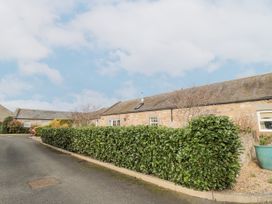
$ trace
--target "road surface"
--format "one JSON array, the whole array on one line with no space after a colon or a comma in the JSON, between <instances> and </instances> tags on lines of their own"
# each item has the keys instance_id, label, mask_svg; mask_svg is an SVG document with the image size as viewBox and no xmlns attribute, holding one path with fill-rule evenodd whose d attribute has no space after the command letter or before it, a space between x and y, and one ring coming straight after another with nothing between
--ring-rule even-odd
<instances>
[{"instance_id":1,"label":"road surface","mask_svg":"<svg viewBox=\"0 0 272 204\"><path fill-rule=\"evenodd\" d=\"M85 162L74 158L68 155L60 153L42 145L25 136L0 136L0 204L56 204L151 204L187 204L214 203L212 202L199 199L194 199L177 193L171 192L120 174Z\"/></svg>"}]
</instances>

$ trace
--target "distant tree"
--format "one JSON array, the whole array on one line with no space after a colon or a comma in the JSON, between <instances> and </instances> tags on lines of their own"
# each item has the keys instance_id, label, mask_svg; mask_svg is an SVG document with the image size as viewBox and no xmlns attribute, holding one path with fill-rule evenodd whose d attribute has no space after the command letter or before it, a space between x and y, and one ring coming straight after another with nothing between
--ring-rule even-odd
<instances>
[{"instance_id":1,"label":"distant tree","mask_svg":"<svg viewBox=\"0 0 272 204\"><path fill-rule=\"evenodd\" d=\"M81 107L74 112L72 114L73 125L77 127L82 127L86 126L91 125L90 122L92 120L93 112L99 109L98 108L98 107L89 104Z\"/></svg>"}]
</instances>

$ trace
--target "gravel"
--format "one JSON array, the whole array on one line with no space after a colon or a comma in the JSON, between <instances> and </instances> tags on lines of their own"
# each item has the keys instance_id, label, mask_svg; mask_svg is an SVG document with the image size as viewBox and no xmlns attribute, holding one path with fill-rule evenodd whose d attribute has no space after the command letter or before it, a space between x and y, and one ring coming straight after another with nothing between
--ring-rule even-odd
<instances>
[{"instance_id":1,"label":"gravel","mask_svg":"<svg viewBox=\"0 0 272 204\"><path fill-rule=\"evenodd\" d=\"M240 174L237 180L237 182L234 188L233 189L234 192L245 193L272 193L272 171L262 169L258 166L257 162L250 162L249 165L242 167Z\"/></svg>"}]
</instances>

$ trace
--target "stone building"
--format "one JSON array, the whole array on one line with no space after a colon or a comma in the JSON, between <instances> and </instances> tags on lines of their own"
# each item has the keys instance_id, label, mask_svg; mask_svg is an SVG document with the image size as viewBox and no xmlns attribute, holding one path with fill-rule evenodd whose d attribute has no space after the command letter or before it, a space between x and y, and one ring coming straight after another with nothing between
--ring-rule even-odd
<instances>
[{"instance_id":1,"label":"stone building","mask_svg":"<svg viewBox=\"0 0 272 204\"><path fill-rule=\"evenodd\" d=\"M20 109L20 108L15 111L14 118L20 121L24 124L24 127L30 127L34 126L45 125L49 124L52 120L57 119L71 119L72 117L72 113L70 112L54 111L44 110L24 109Z\"/></svg>"},{"instance_id":2,"label":"stone building","mask_svg":"<svg viewBox=\"0 0 272 204\"><path fill-rule=\"evenodd\" d=\"M260 133L272 133L272 73L268 74L217 83L202 86L178 90L173 92L137 99L120 102L116 103L105 111L97 122L101 126L110 126L151 125L159 125L171 127L181 127L187 124L189 119L197 115L208 114L225 115L231 117L233 120L246 128L249 127Z\"/></svg>"},{"instance_id":3,"label":"stone building","mask_svg":"<svg viewBox=\"0 0 272 204\"><path fill-rule=\"evenodd\" d=\"M1 104L0 106L0 122L3 122L4 119L9 116L13 116L13 113L9 110L3 106Z\"/></svg>"}]
</instances>

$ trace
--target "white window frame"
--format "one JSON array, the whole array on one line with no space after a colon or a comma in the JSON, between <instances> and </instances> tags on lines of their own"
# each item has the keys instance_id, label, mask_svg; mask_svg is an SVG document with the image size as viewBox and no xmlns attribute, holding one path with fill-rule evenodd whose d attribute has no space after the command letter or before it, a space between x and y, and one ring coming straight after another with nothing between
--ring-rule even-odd
<instances>
[{"instance_id":1,"label":"white window frame","mask_svg":"<svg viewBox=\"0 0 272 204\"><path fill-rule=\"evenodd\" d=\"M156 116L152 116L150 117L149 118L149 125L152 126L159 126L159 118ZM156 121L153 120L156 118Z\"/></svg>"},{"instance_id":2,"label":"white window frame","mask_svg":"<svg viewBox=\"0 0 272 204\"><path fill-rule=\"evenodd\" d=\"M31 128L32 124L30 121L26 121L24 122L23 123L23 127L26 128Z\"/></svg>"},{"instance_id":3,"label":"white window frame","mask_svg":"<svg viewBox=\"0 0 272 204\"><path fill-rule=\"evenodd\" d=\"M109 126L121 126L121 120L119 119L110 119L109 122Z\"/></svg>"},{"instance_id":4,"label":"white window frame","mask_svg":"<svg viewBox=\"0 0 272 204\"><path fill-rule=\"evenodd\" d=\"M259 131L262 132L272 132L272 129L262 129L261 122L270 121L272 122L272 118L270 119L261 119L261 113L272 113L272 110L266 110L262 111L258 111L257 114L258 121Z\"/></svg>"}]
</instances>

